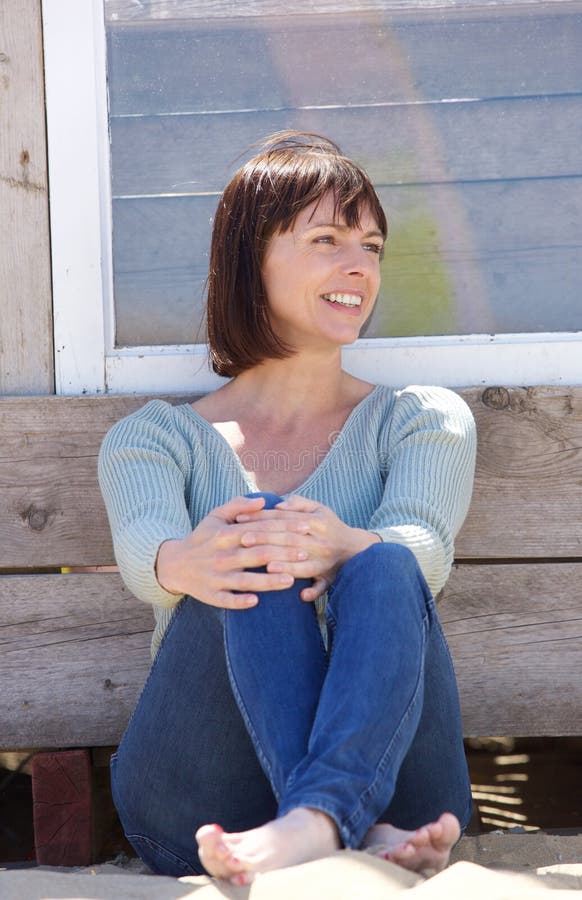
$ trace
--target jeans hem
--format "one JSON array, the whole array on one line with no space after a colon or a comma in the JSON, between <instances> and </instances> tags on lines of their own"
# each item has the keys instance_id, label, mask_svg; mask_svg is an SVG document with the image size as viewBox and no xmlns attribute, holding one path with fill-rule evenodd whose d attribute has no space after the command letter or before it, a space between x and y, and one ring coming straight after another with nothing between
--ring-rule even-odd
<instances>
[{"instance_id":1,"label":"jeans hem","mask_svg":"<svg viewBox=\"0 0 582 900\"><path fill-rule=\"evenodd\" d=\"M178 877L190 875L206 875L206 871L200 866L195 866L172 851L159 842L147 836L137 833L126 833L126 837L141 859L155 875L169 875L173 877Z\"/></svg>"}]
</instances>

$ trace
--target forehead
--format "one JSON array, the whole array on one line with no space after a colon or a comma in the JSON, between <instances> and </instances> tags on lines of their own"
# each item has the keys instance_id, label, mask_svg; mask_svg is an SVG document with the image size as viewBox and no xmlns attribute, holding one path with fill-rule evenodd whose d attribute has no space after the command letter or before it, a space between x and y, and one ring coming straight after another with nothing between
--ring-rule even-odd
<instances>
[{"instance_id":1,"label":"forehead","mask_svg":"<svg viewBox=\"0 0 582 900\"><path fill-rule=\"evenodd\" d=\"M345 215L337 208L333 192L328 192L302 210L296 217L292 230L295 231L299 229L303 230L320 226L329 225L346 226ZM363 204L359 211L360 231L367 232L375 230L380 231L379 224L367 204Z\"/></svg>"}]
</instances>

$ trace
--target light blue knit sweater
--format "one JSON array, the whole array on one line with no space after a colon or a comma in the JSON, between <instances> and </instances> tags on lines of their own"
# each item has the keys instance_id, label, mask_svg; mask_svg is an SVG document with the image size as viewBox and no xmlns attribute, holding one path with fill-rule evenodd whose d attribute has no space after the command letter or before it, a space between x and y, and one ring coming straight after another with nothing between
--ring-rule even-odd
<instances>
[{"instance_id":1,"label":"light blue knit sweater","mask_svg":"<svg viewBox=\"0 0 582 900\"><path fill-rule=\"evenodd\" d=\"M377 385L353 410L334 443L316 469L294 492L329 506L347 525L377 532L384 541L403 543L414 552L431 590L436 595L446 581L453 559L453 540L461 526L469 506L475 462L476 437L472 415L463 400L451 391L432 387L409 387L400 391ZM211 510L236 496L257 490L226 440L188 404L175 406L155 399L114 426L103 441L99 461L99 478L109 517L117 562L126 585L137 597L154 605L156 624L151 647L154 654L179 597L166 592L156 580L155 563L159 546L164 540L184 538Z\"/></svg>"}]
</instances>

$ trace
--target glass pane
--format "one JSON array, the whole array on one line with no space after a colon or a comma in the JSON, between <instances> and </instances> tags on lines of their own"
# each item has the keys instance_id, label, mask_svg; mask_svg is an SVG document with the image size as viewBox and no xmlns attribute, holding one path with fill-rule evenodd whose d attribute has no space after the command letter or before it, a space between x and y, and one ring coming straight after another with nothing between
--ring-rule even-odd
<instances>
[{"instance_id":1,"label":"glass pane","mask_svg":"<svg viewBox=\"0 0 582 900\"><path fill-rule=\"evenodd\" d=\"M211 221L220 191L254 144L269 133L292 127L331 136L370 172L387 211L390 227L380 300L366 336L388 336L565 331L582 330L581 280L582 188L580 148L582 144L582 12L580 4L503 2L488 6L469 0L435 10L432 1L363 3L302 0L291 7L280 0L202 0L105 0L108 46L113 196L115 302L118 346L197 342L203 339L203 299Z\"/></svg>"}]
</instances>

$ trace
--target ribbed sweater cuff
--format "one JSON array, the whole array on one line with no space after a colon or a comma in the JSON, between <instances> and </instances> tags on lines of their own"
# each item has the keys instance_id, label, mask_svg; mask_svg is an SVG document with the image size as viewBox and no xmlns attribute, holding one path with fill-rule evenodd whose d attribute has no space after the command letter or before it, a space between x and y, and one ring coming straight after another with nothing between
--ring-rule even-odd
<instances>
[{"instance_id":1,"label":"ribbed sweater cuff","mask_svg":"<svg viewBox=\"0 0 582 900\"><path fill-rule=\"evenodd\" d=\"M122 576L130 591L146 602L163 607L174 607L180 600L183 595L175 595L165 590L159 583L156 576L155 566L160 545L167 540L182 539L188 535L177 524L144 518L135 520L121 533L117 546L117 560Z\"/></svg>"},{"instance_id":2,"label":"ribbed sweater cuff","mask_svg":"<svg viewBox=\"0 0 582 900\"><path fill-rule=\"evenodd\" d=\"M401 525L373 530L384 542L402 544L413 552L425 579L432 594L436 596L444 585L448 577L450 569L450 564L447 560L444 548L441 541L436 536L420 526L412 525Z\"/></svg>"}]
</instances>

